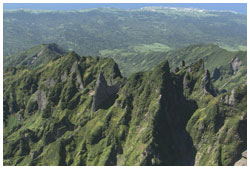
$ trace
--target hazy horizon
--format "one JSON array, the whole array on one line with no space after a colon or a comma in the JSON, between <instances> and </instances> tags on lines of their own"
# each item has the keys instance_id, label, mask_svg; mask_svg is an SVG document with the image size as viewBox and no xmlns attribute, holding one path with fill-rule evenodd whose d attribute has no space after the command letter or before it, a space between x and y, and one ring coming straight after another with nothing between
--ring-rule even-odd
<instances>
[{"instance_id":1,"label":"hazy horizon","mask_svg":"<svg viewBox=\"0 0 250 169\"><path fill-rule=\"evenodd\" d=\"M173 7L194 8L209 10L227 10L232 11L243 14L247 15L247 7L246 3L176 3L178 4L172 3L121 3L4 3L3 5L3 9L22 9L43 10L57 10L61 11L74 10L86 9L95 8L99 8L108 7L124 9L136 9L149 6L160 6Z\"/></svg>"}]
</instances>

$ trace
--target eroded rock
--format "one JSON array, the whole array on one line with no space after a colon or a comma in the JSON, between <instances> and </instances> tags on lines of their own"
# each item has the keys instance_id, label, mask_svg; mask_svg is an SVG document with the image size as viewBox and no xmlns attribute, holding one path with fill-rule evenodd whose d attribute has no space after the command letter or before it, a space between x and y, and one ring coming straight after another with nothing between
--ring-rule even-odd
<instances>
[{"instance_id":1,"label":"eroded rock","mask_svg":"<svg viewBox=\"0 0 250 169\"><path fill-rule=\"evenodd\" d=\"M210 74L209 70L206 70L206 72L205 76L202 80L202 89L204 94L209 93L213 95L215 95L215 93L212 86L211 81Z\"/></svg>"},{"instance_id":2,"label":"eroded rock","mask_svg":"<svg viewBox=\"0 0 250 169\"><path fill-rule=\"evenodd\" d=\"M241 159L237 161L234 165L235 166L247 166L247 150L243 152L242 155Z\"/></svg>"},{"instance_id":3,"label":"eroded rock","mask_svg":"<svg viewBox=\"0 0 250 169\"><path fill-rule=\"evenodd\" d=\"M117 85L109 86L107 83L103 74L103 72L101 72L98 77L96 84L95 95L94 93L92 108L93 111L97 111L100 107L106 100L110 99L110 97L118 92L119 88L119 83L115 84Z\"/></svg>"},{"instance_id":4,"label":"eroded rock","mask_svg":"<svg viewBox=\"0 0 250 169\"><path fill-rule=\"evenodd\" d=\"M233 68L233 74L237 73L241 66L242 66L242 62L238 57L234 57L231 61L230 65L231 65L232 70Z\"/></svg>"},{"instance_id":5,"label":"eroded rock","mask_svg":"<svg viewBox=\"0 0 250 169\"><path fill-rule=\"evenodd\" d=\"M47 103L47 99L45 91L41 90L37 90L35 94L35 100L37 101L38 107L39 110L42 111L46 108Z\"/></svg>"},{"instance_id":6,"label":"eroded rock","mask_svg":"<svg viewBox=\"0 0 250 169\"><path fill-rule=\"evenodd\" d=\"M213 72L212 79L213 80L215 81L219 79L221 75L220 70L217 68L215 68Z\"/></svg>"}]
</instances>

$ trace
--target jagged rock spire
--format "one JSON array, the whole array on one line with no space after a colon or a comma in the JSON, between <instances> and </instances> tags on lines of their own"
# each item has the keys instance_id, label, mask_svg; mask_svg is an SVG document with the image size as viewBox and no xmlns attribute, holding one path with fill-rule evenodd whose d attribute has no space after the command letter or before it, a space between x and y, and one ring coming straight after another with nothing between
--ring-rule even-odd
<instances>
[{"instance_id":1,"label":"jagged rock spire","mask_svg":"<svg viewBox=\"0 0 250 169\"><path fill-rule=\"evenodd\" d=\"M208 83L206 84L210 83L211 78L210 77L210 73L208 69L207 68L204 80Z\"/></svg>"},{"instance_id":2,"label":"jagged rock spire","mask_svg":"<svg viewBox=\"0 0 250 169\"><path fill-rule=\"evenodd\" d=\"M235 57L231 60L230 65L230 66L233 72L233 74L237 73L241 66L242 66L242 61L237 57Z\"/></svg>"},{"instance_id":3,"label":"jagged rock spire","mask_svg":"<svg viewBox=\"0 0 250 169\"><path fill-rule=\"evenodd\" d=\"M210 77L210 73L207 69L206 71L205 76L203 79L204 84L203 85L203 89L207 92L209 92L210 88L210 81L211 81Z\"/></svg>"},{"instance_id":4,"label":"jagged rock spire","mask_svg":"<svg viewBox=\"0 0 250 169\"><path fill-rule=\"evenodd\" d=\"M221 75L220 70L217 68L215 68L213 72L212 79L213 80L215 81L219 79Z\"/></svg>"},{"instance_id":5,"label":"jagged rock spire","mask_svg":"<svg viewBox=\"0 0 250 169\"><path fill-rule=\"evenodd\" d=\"M108 86L107 82L104 76L102 71L101 71L98 77L96 84L95 95L94 93L92 108L93 111L97 111L106 100L110 98L113 94L117 93L119 89L119 84L117 84L113 86Z\"/></svg>"},{"instance_id":6,"label":"jagged rock spire","mask_svg":"<svg viewBox=\"0 0 250 169\"><path fill-rule=\"evenodd\" d=\"M214 97L215 93L212 86L211 81L210 73L209 70L206 70L205 76L202 80L202 86L204 94L207 93L209 93L213 95Z\"/></svg>"},{"instance_id":7,"label":"jagged rock spire","mask_svg":"<svg viewBox=\"0 0 250 169\"><path fill-rule=\"evenodd\" d=\"M103 74L103 71L101 71L98 77L97 82L97 86L100 86L102 84L103 85L107 85L106 79L105 78Z\"/></svg>"}]
</instances>

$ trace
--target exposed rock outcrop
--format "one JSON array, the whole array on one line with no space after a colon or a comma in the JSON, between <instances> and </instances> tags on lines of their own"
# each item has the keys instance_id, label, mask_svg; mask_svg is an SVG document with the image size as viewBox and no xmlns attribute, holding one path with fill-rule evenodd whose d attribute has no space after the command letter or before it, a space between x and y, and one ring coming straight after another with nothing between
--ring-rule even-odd
<instances>
[{"instance_id":1,"label":"exposed rock outcrop","mask_svg":"<svg viewBox=\"0 0 250 169\"><path fill-rule=\"evenodd\" d=\"M214 97L215 93L213 87L211 83L210 73L209 70L206 70L206 72L205 76L202 80L202 86L204 95L205 93L209 93L213 95Z\"/></svg>"},{"instance_id":2,"label":"exposed rock outcrop","mask_svg":"<svg viewBox=\"0 0 250 169\"><path fill-rule=\"evenodd\" d=\"M221 102L228 105L233 106L237 106L238 103L242 101L240 100L242 100L244 96L243 92L245 91L246 93L246 86L242 86L239 88L233 88L231 92L231 94L228 94L223 97L222 96Z\"/></svg>"},{"instance_id":3,"label":"exposed rock outcrop","mask_svg":"<svg viewBox=\"0 0 250 169\"><path fill-rule=\"evenodd\" d=\"M137 73L128 78L122 78L118 67L111 59L105 58L98 59L87 57L83 60L72 53L68 56L62 57L46 66L33 70L32 75L39 75L38 79L28 76L30 71L22 70L16 70L21 72L20 80L8 72L4 82L4 116L5 120L4 137L4 165L115 165L167 165L171 166L176 165L232 165L245 156L240 154L247 149L247 133L246 86L238 87L231 93L223 93L216 97L210 96L213 89L209 71L205 71L203 61L199 60L191 65L180 67L178 73L171 73L168 61L164 61L151 71ZM226 96L228 104L223 104ZM34 91L28 89L35 85ZM81 90L81 81L85 85ZM14 103L15 111L11 111ZM20 121L16 120L20 114ZM230 107L229 103L235 105ZM240 163L244 162L243 158Z\"/></svg>"},{"instance_id":4,"label":"exposed rock outcrop","mask_svg":"<svg viewBox=\"0 0 250 169\"><path fill-rule=\"evenodd\" d=\"M212 75L212 80L215 81L219 79L221 75L220 70L217 68L215 68Z\"/></svg>"},{"instance_id":5,"label":"exposed rock outcrop","mask_svg":"<svg viewBox=\"0 0 250 169\"><path fill-rule=\"evenodd\" d=\"M231 60L230 65L233 71L233 74L237 73L237 72L240 68L242 65L242 61L237 57L235 57Z\"/></svg>"},{"instance_id":6,"label":"exposed rock outcrop","mask_svg":"<svg viewBox=\"0 0 250 169\"><path fill-rule=\"evenodd\" d=\"M67 79L67 75L68 76L66 71L64 71L64 72L61 76L61 81L65 81Z\"/></svg>"},{"instance_id":7,"label":"exposed rock outcrop","mask_svg":"<svg viewBox=\"0 0 250 169\"><path fill-rule=\"evenodd\" d=\"M93 111L97 111L105 101L107 101L111 97L118 92L119 88L119 83L115 84L117 85L109 86L107 83L103 74L103 72L101 72L98 77L96 84L95 95L94 93L92 108Z\"/></svg>"},{"instance_id":8,"label":"exposed rock outcrop","mask_svg":"<svg viewBox=\"0 0 250 169\"><path fill-rule=\"evenodd\" d=\"M241 159L237 161L234 165L235 166L247 166L247 150L243 152L242 155Z\"/></svg>"},{"instance_id":9,"label":"exposed rock outcrop","mask_svg":"<svg viewBox=\"0 0 250 169\"><path fill-rule=\"evenodd\" d=\"M35 97L36 102L37 100L38 108L41 112L42 111L46 108L47 103L47 99L45 91L39 90L37 92L36 90Z\"/></svg>"},{"instance_id":10,"label":"exposed rock outcrop","mask_svg":"<svg viewBox=\"0 0 250 169\"><path fill-rule=\"evenodd\" d=\"M228 100L228 104L234 106L235 104L235 89L233 89L230 96Z\"/></svg>"}]
</instances>

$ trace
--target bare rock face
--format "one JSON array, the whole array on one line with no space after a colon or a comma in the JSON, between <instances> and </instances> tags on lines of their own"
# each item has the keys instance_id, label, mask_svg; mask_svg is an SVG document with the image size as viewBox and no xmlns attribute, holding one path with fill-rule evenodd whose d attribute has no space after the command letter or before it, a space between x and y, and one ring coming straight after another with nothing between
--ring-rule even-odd
<instances>
[{"instance_id":1,"label":"bare rock face","mask_svg":"<svg viewBox=\"0 0 250 169\"><path fill-rule=\"evenodd\" d=\"M43 111L45 108L47 104L47 99L45 91L39 90L37 92L36 90L35 97L36 102L37 100L38 105L38 109L41 111Z\"/></svg>"},{"instance_id":2,"label":"bare rock face","mask_svg":"<svg viewBox=\"0 0 250 169\"><path fill-rule=\"evenodd\" d=\"M237 161L234 165L235 166L247 166L247 150L243 152L242 155L241 159Z\"/></svg>"},{"instance_id":3,"label":"bare rock face","mask_svg":"<svg viewBox=\"0 0 250 169\"><path fill-rule=\"evenodd\" d=\"M74 62L71 68L70 73L75 72L76 72L77 68L77 62L78 61Z\"/></svg>"},{"instance_id":4,"label":"bare rock face","mask_svg":"<svg viewBox=\"0 0 250 169\"><path fill-rule=\"evenodd\" d=\"M213 72L212 79L213 80L215 81L219 79L221 75L220 70L217 68L215 68Z\"/></svg>"},{"instance_id":5,"label":"bare rock face","mask_svg":"<svg viewBox=\"0 0 250 169\"><path fill-rule=\"evenodd\" d=\"M119 88L119 83L115 84L117 85L109 86L107 83L103 74L103 72L102 71L99 75L98 80L97 78L95 93L93 99L92 109L93 111L97 111L105 101L106 101L111 97L118 92Z\"/></svg>"},{"instance_id":6,"label":"bare rock face","mask_svg":"<svg viewBox=\"0 0 250 169\"><path fill-rule=\"evenodd\" d=\"M235 57L231 60L231 63L230 64L233 71L233 74L237 73L237 72L240 68L242 66L242 62L239 58Z\"/></svg>"},{"instance_id":7,"label":"bare rock face","mask_svg":"<svg viewBox=\"0 0 250 169\"><path fill-rule=\"evenodd\" d=\"M76 73L79 68L78 69L78 65L77 61L75 62L74 62L71 68L70 73L75 72ZM83 83L81 77L80 78L79 74L77 74L77 78L76 76L78 84L80 89L82 90L83 88Z\"/></svg>"},{"instance_id":8,"label":"bare rock face","mask_svg":"<svg viewBox=\"0 0 250 169\"><path fill-rule=\"evenodd\" d=\"M210 93L211 91L211 85L210 87L211 83L210 73L207 69L206 72L205 76L202 80L202 86L204 93Z\"/></svg>"},{"instance_id":9,"label":"bare rock face","mask_svg":"<svg viewBox=\"0 0 250 169\"><path fill-rule=\"evenodd\" d=\"M229 105L235 106L234 105L236 104L235 101L236 103L235 99L236 101L235 96L235 89L233 89L230 96L228 102L229 100Z\"/></svg>"},{"instance_id":10,"label":"bare rock face","mask_svg":"<svg viewBox=\"0 0 250 169\"><path fill-rule=\"evenodd\" d=\"M236 104L235 94L235 90L234 88L231 92L231 95L227 95L224 97L222 102L225 104L232 106L235 106Z\"/></svg>"},{"instance_id":11,"label":"bare rock face","mask_svg":"<svg viewBox=\"0 0 250 169\"><path fill-rule=\"evenodd\" d=\"M211 79L209 70L206 70L206 72L205 76L202 80L202 87L201 85L204 94L209 93L214 96L216 96L216 93L211 82Z\"/></svg>"},{"instance_id":12,"label":"bare rock face","mask_svg":"<svg viewBox=\"0 0 250 169\"><path fill-rule=\"evenodd\" d=\"M61 81L66 81L67 77L68 76L66 70L61 76Z\"/></svg>"}]
</instances>

